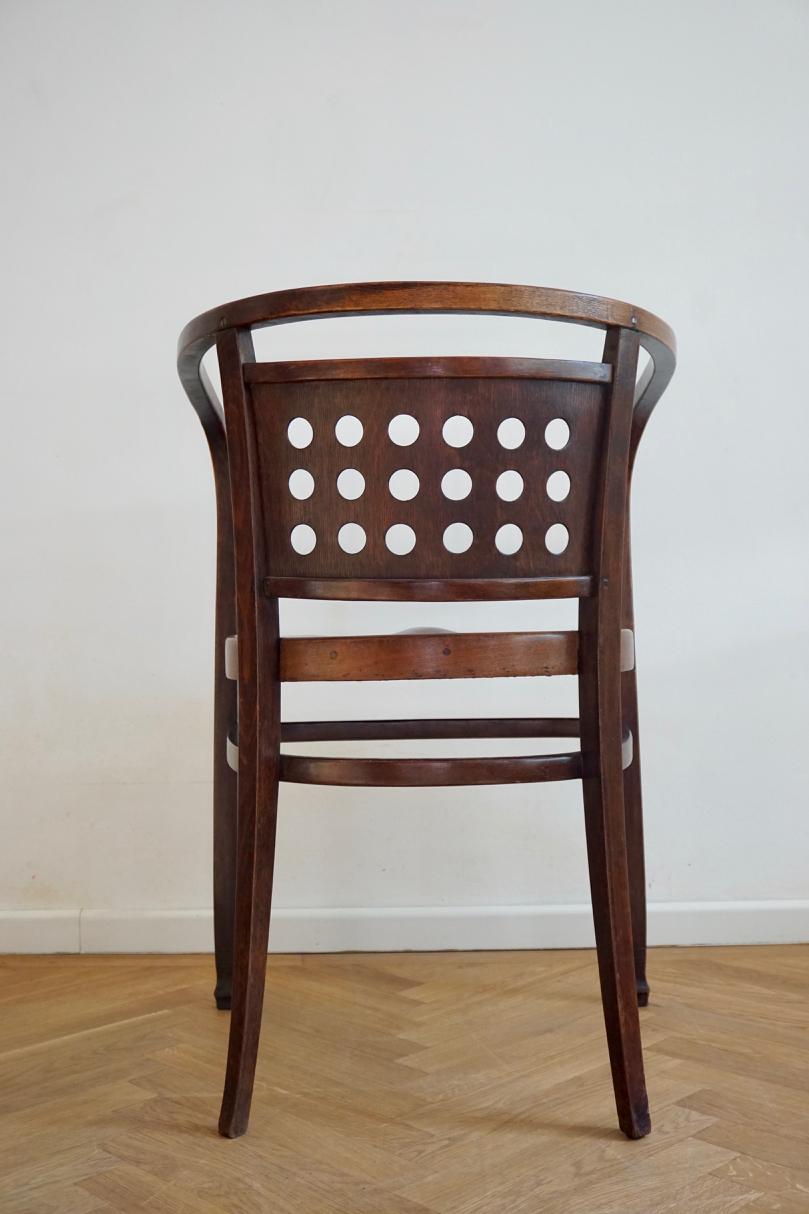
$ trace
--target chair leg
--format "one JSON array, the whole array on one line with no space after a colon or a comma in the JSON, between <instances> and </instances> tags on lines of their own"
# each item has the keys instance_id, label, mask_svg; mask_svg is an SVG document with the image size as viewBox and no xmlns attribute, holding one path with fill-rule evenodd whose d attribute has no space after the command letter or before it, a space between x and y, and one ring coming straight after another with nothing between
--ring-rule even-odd
<instances>
[{"instance_id":1,"label":"chair leg","mask_svg":"<svg viewBox=\"0 0 809 1214\"><path fill-rule=\"evenodd\" d=\"M237 776L227 762L227 745L229 736L235 741L237 736L237 682L225 676L225 639L236 632L233 566L233 552L228 495L218 486L217 496L218 526L215 643L214 706L213 875L214 932L216 983L214 994L217 1008L227 1010L231 1007L237 835Z\"/></svg>"},{"instance_id":2,"label":"chair leg","mask_svg":"<svg viewBox=\"0 0 809 1214\"><path fill-rule=\"evenodd\" d=\"M228 1138L240 1137L247 1130L257 1059L265 986L276 833L278 791L277 763L272 762L271 769L260 772L255 797L240 796L238 864L236 883L235 950L232 1009L225 1085L219 1121L219 1133Z\"/></svg>"},{"instance_id":3,"label":"chair leg","mask_svg":"<svg viewBox=\"0 0 809 1214\"><path fill-rule=\"evenodd\" d=\"M626 843L621 755L620 678L616 627L607 638L597 628L598 606L596 600L583 600L580 606L580 708L583 773L582 780L589 872L603 1008L614 1090L620 1128L628 1138L643 1138L651 1129L643 1065L633 952L630 894Z\"/></svg>"},{"instance_id":4,"label":"chair leg","mask_svg":"<svg viewBox=\"0 0 809 1214\"><path fill-rule=\"evenodd\" d=\"M627 1137L635 1139L645 1136L651 1129L644 1075L631 939L631 920L626 852L623 843L623 821L616 821L616 790L608 792L601 778L594 777L583 781L588 858L601 990L614 1090L620 1128Z\"/></svg>"},{"instance_id":5,"label":"chair leg","mask_svg":"<svg viewBox=\"0 0 809 1214\"><path fill-rule=\"evenodd\" d=\"M633 761L624 773L625 826L629 875L636 990L638 1006L646 1007L649 1000L649 987L646 976L647 927L646 890L639 726L636 670L634 662L632 668L621 675L621 701L623 728L631 731L633 740ZM634 614L631 545L630 529L627 523L622 585L622 627L632 631L634 648Z\"/></svg>"},{"instance_id":6,"label":"chair leg","mask_svg":"<svg viewBox=\"0 0 809 1214\"><path fill-rule=\"evenodd\" d=\"M648 1006L650 991L646 975L647 921L644 841L636 678L634 669L622 674L622 703L624 727L631 731L633 739L633 761L624 772L624 806L626 841L629 876L635 979L638 1007Z\"/></svg>"},{"instance_id":7,"label":"chair leg","mask_svg":"<svg viewBox=\"0 0 809 1214\"><path fill-rule=\"evenodd\" d=\"M227 728L218 727L222 714L215 710L215 738L213 826L213 889L216 984L214 993L217 1009L229 1010L231 1006L232 986L236 859L237 777L226 761Z\"/></svg>"}]
</instances>

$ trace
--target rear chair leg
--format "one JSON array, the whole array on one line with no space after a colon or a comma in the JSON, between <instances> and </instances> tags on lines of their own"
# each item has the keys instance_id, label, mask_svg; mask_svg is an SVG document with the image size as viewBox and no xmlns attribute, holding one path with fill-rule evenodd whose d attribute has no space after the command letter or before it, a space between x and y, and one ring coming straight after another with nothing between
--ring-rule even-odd
<instances>
[{"instance_id":1,"label":"rear chair leg","mask_svg":"<svg viewBox=\"0 0 809 1214\"><path fill-rule=\"evenodd\" d=\"M227 675L225 657L227 638L236 632L233 531L226 451L222 442L212 448L216 488L217 522L216 605L215 618L213 846L213 888L216 983L214 994L217 1008L227 1010L231 1007L236 864L237 802L237 775L228 763L228 739L237 740L237 681Z\"/></svg>"},{"instance_id":2,"label":"rear chair leg","mask_svg":"<svg viewBox=\"0 0 809 1214\"><path fill-rule=\"evenodd\" d=\"M649 1001L649 986L646 976L647 920L644 842L636 679L634 669L622 674L622 702L624 727L631 731L633 742L633 758L623 777L625 825L629 877L636 991L638 1007L646 1007Z\"/></svg>"},{"instance_id":3,"label":"rear chair leg","mask_svg":"<svg viewBox=\"0 0 809 1214\"><path fill-rule=\"evenodd\" d=\"M221 713L218 703L215 709L214 745L213 868L214 935L216 984L214 993L217 1009L230 1010L232 991L234 916L235 904L237 791L237 776L227 763L227 750L228 730L226 725L219 726L222 718L228 719L229 714ZM232 685L224 689L224 694L232 695ZM217 683L216 698L220 697L220 688Z\"/></svg>"},{"instance_id":4,"label":"rear chair leg","mask_svg":"<svg viewBox=\"0 0 809 1214\"><path fill-rule=\"evenodd\" d=\"M638 1005L645 1008L649 1000L649 988L646 976L647 918L640 747L638 713L631 544L630 529L627 522L624 558L622 592L622 625L631 635L631 666L623 671L621 678L621 704L623 727L632 733L633 755L631 764L623 773L626 841L629 875L636 988Z\"/></svg>"}]
</instances>

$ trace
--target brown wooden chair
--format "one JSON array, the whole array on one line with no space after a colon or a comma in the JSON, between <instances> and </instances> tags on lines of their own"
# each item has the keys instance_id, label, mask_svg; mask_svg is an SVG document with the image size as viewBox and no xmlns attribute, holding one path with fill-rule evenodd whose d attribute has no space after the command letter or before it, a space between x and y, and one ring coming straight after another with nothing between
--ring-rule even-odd
<instances>
[{"instance_id":1,"label":"brown wooden chair","mask_svg":"<svg viewBox=\"0 0 809 1214\"><path fill-rule=\"evenodd\" d=\"M267 955L279 782L385 787L495 784L581 779L601 991L619 1124L626 1136L639 1138L650 1131L637 1006L647 1003L645 897L628 505L632 463L643 429L675 366L675 337L661 319L618 301L535 287L455 283L381 283L331 286L272 293L228 304L192 320L179 339L179 374L208 437L216 483L218 528L214 792L216 995L220 1008L233 1004L220 1133L235 1138L247 1127L259 1038ZM251 329L313 318L384 313L479 313L563 320L607 331L601 363L477 356L262 363L255 361ZM578 674L579 718L281 723L280 686L283 681L485 677ZM452 634L419 630L399 636L280 638L277 600L285 597L377 601L451 601L577 598L580 628L575 632ZM399 758L310 757L283 753L282 742L303 741L580 736L580 751L515 757ZM224 410L202 369L202 356L216 343ZM238 706L238 782L227 761L235 755ZM640 345L651 359L637 380ZM354 489L340 475L350 469Z\"/></svg>"}]
</instances>

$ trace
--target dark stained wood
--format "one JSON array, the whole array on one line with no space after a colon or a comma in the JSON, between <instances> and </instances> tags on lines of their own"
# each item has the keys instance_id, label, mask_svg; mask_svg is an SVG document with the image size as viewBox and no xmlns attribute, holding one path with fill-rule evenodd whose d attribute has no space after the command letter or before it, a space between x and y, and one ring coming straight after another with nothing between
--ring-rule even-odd
<instances>
[{"instance_id":1,"label":"dark stained wood","mask_svg":"<svg viewBox=\"0 0 809 1214\"><path fill-rule=\"evenodd\" d=\"M359 759L339 757L289 755L281 752L279 780L286 782L343 786L390 787L445 786L508 784L582 778L582 753L576 752L549 755L391 759ZM432 721L405 723L418 728L407 731L400 729L387 730L378 728L380 723L368 722L348 723L354 728L317 731L311 740L322 740L322 732L330 733L332 740L387 738L526 736L558 737L576 735L567 722L547 720L531 722L502 722L507 726L539 725L542 732L529 734L520 728L493 734L490 727L499 723L490 721L450 722L468 726L464 732L435 728L445 723ZM633 756L633 736L627 731L622 738L619 750L621 768L630 767ZM282 740L306 740L305 735L286 739L282 725ZM483 726L487 732L476 730L474 726Z\"/></svg>"},{"instance_id":2,"label":"dark stained wood","mask_svg":"<svg viewBox=\"0 0 809 1214\"><path fill-rule=\"evenodd\" d=\"M269 597L364 601L455 602L488 601L510 601L531 599L574 598L587 597L592 591L592 578L588 576L571 577L505 578L470 578L450 579L415 578L411 579L390 578L382 579L269 577L262 580L262 592Z\"/></svg>"},{"instance_id":3,"label":"dark stained wood","mask_svg":"<svg viewBox=\"0 0 809 1214\"><path fill-rule=\"evenodd\" d=\"M237 698L236 685L225 677L225 639L236 631L234 551L233 525L227 443L223 420L214 409L200 413L211 458L215 489L217 546L216 568L214 658L213 832L213 892L216 983L214 993L216 1005L222 1011L231 1007L235 894L237 789L236 777L227 761L227 739L236 733ZM197 393L213 392L205 376L197 385Z\"/></svg>"},{"instance_id":4,"label":"dark stained wood","mask_svg":"<svg viewBox=\"0 0 809 1214\"><path fill-rule=\"evenodd\" d=\"M636 664L636 658L630 667L622 671L621 686L621 704L623 728L631 732L633 737L634 762L624 770L623 789L626 838L629 871L634 963L638 1006L648 1006L650 992L646 974L647 916L640 749ZM630 522L627 513L622 591L622 628L632 630L634 652L634 618Z\"/></svg>"},{"instance_id":5,"label":"dark stained wood","mask_svg":"<svg viewBox=\"0 0 809 1214\"><path fill-rule=\"evenodd\" d=\"M643 1066L632 945L632 929L624 819L620 666L622 580L633 396L638 348L637 334L618 329L607 334L604 357L615 365L596 511L593 559L598 588L596 595L580 602L580 717L586 838L601 989L614 1089L620 1127L629 1138L643 1138L651 1129Z\"/></svg>"},{"instance_id":6,"label":"dark stained wood","mask_svg":"<svg viewBox=\"0 0 809 1214\"><path fill-rule=\"evenodd\" d=\"M603 436L604 405L608 384L528 379L464 378L446 376L433 379L362 379L253 384L248 394L249 428L255 436L255 492L273 526L266 531L259 575L328 579L427 579L577 577L589 573L594 486ZM390 440L388 424L402 413L415 419L420 429L416 441L403 448ZM391 476L400 469L414 472L420 481L418 493L408 501L397 500L388 489ZM455 416L468 419L475 433L464 447L450 447L443 437L444 423ZM459 502L441 492L444 475L458 469L471 476L471 493ZM347 468L357 470L365 478L365 490L357 499L347 500L338 492L337 477ZM403 524L414 531L416 545L407 553L390 552L386 542L388 529ZM470 527L473 540L465 552L450 552L444 544L445 529L458 522ZM335 440L335 427L347 415L360 420L363 436L355 446L345 447ZM518 472L526 487L516 501L504 501L497 493L498 476L507 471ZM339 530L345 523L361 527L367 539L361 552L345 552L339 544ZM525 439L516 450L500 445L498 427L509 418L524 425ZM523 536L519 551L504 554L496 546L496 534L504 525L517 525ZM562 502L552 501L545 491L546 480L557 470L570 475L570 492ZM289 476L299 468L314 477L314 492L303 501L291 496ZM569 425L570 438L563 450L550 449L545 439L546 426L559 419ZM289 441L288 427L298 417L309 423L314 434L310 445L300 450ZM563 553L550 553L545 545L546 531L553 523L566 526L570 539ZM313 551L302 555L293 548L292 531L301 524L312 528L317 540Z\"/></svg>"},{"instance_id":7,"label":"dark stained wood","mask_svg":"<svg viewBox=\"0 0 809 1214\"><path fill-rule=\"evenodd\" d=\"M641 434L674 369L675 345L672 331L654 315L617 301L542 288L456 283L370 283L281 291L225 305L190 322L179 339L178 372L208 436L220 498L227 452L236 550L236 627L227 609L230 519L221 511L218 654L227 630L239 634L239 734L237 910L233 1012L220 1131L227 1136L242 1134L247 1126L261 1014L271 896L278 781L380 786L445 785L581 778L605 1024L620 1127L631 1138L650 1129L637 1014L644 995L645 911L635 672L621 665L633 627L627 529L629 477ZM256 364L251 329L319 317L375 315L385 313L482 313L566 320L607 329L602 363L480 358L364 359ZM491 674L575 672L578 649L580 719L280 722L281 677L360 678L472 677ZM388 601L473 601L578 597L580 632L539 640L537 634L417 634L392 638L279 638L277 609L280 596ZM582 752L548 755L390 759L282 754L280 741L573 736L579 733ZM421 431L413 446L397 447L388 436L388 422L399 412L416 417ZM470 419L475 431L469 446L449 447L442 435L443 421L455 413ZM460 503L443 496L440 478L451 468L469 472L473 491ZM388 477L399 468L417 473L420 492L404 503L388 492ZM216 340L225 402L224 417L200 361ZM413 527L417 543L407 555L390 552L384 538L394 522ZM443 542L445 526L460 521L472 528L472 544L463 552L450 552ZM335 440L335 422L346 414L361 419L363 439L347 448ZM365 477L364 495L348 502L337 491L337 475L350 467ZM497 474L518 470L525 488L517 501L503 501L494 490ZM523 422L526 439L515 450L499 444L498 423L509 416ZM524 542L514 554L498 551L494 533L505 523L517 523ZM558 452L545 443L545 424L561 416L570 426L570 442ZM555 470L567 471L572 489L564 502L550 501L544 481ZM314 493L301 502L289 493L288 475L299 468L314 477ZM362 526L366 542L359 552L345 552L337 538L344 522ZM312 425L313 441L302 449L291 445L286 426L298 416ZM300 522L314 528L317 542L309 553L295 552L289 535ZM559 554L545 544L546 529L556 522L568 528L568 546ZM640 346L652 360L636 385L635 372ZM217 720L234 722L223 706L217 675Z\"/></svg>"},{"instance_id":8,"label":"dark stained wood","mask_svg":"<svg viewBox=\"0 0 809 1214\"><path fill-rule=\"evenodd\" d=\"M231 1005L233 958L237 824L237 779L227 760L227 739L237 733L237 686L225 676L225 643L236 627L233 530L227 455L223 431L214 456L217 514L217 548L214 671L213 891L216 983L214 994L217 1009L228 1010Z\"/></svg>"},{"instance_id":9,"label":"dark stained wood","mask_svg":"<svg viewBox=\"0 0 809 1214\"><path fill-rule=\"evenodd\" d=\"M578 634L574 632L540 633L426 633L394 636L324 637L289 638L281 640L280 675L282 682L313 681L360 681L567 675L578 673Z\"/></svg>"},{"instance_id":10,"label":"dark stained wood","mask_svg":"<svg viewBox=\"0 0 809 1214\"><path fill-rule=\"evenodd\" d=\"M498 738L515 737L538 738L577 737L579 733L579 718L506 718L484 719L448 719L401 720L284 722L281 726L281 742L369 740L409 740L467 738Z\"/></svg>"},{"instance_id":11,"label":"dark stained wood","mask_svg":"<svg viewBox=\"0 0 809 1214\"><path fill-rule=\"evenodd\" d=\"M255 363L245 368L245 382L249 384L339 379L360 379L389 378L393 379L450 377L487 378L525 378L604 383L610 383L612 368L607 364L581 361L503 357L436 357L426 358L404 357L390 358L320 360Z\"/></svg>"},{"instance_id":12,"label":"dark stained wood","mask_svg":"<svg viewBox=\"0 0 809 1214\"><path fill-rule=\"evenodd\" d=\"M641 344L652 359L636 390L633 429L633 453L653 407L670 380L675 367L676 343L672 329L655 315L622 301L544 287L448 282L383 282L321 286L278 291L231 302L199 315L184 328L178 343L178 369L184 388L206 429L221 417L221 407L201 365L205 352L215 343L217 334L231 328L248 330L310 319L343 316L362 316L392 313L484 314L566 320L573 323L602 328L623 327L639 332Z\"/></svg>"},{"instance_id":13,"label":"dark stained wood","mask_svg":"<svg viewBox=\"0 0 809 1214\"><path fill-rule=\"evenodd\" d=\"M579 751L552 755L457 758L354 759L350 758L280 755L280 779L285 782L358 787L433 787L511 784L554 781L581 778L581 756Z\"/></svg>"},{"instance_id":14,"label":"dark stained wood","mask_svg":"<svg viewBox=\"0 0 809 1214\"><path fill-rule=\"evenodd\" d=\"M236 590L238 637L239 759L235 939L232 1008L227 1068L219 1128L224 1137L237 1137L246 1130L254 1080L264 994L276 832L280 727L280 684L278 678L278 601L256 596L253 571L254 525L249 494L243 492L249 481L243 365L254 357L250 333L230 331L217 342L228 436L236 543Z\"/></svg>"}]
</instances>

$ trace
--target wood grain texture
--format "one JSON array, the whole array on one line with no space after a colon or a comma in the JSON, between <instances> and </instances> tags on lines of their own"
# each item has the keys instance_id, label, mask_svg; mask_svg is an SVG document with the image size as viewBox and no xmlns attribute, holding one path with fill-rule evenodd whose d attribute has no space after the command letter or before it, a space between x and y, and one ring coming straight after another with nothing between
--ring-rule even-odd
<instances>
[{"instance_id":1,"label":"wood grain texture","mask_svg":"<svg viewBox=\"0 0 809 1214\"><path fill-rule=\"evenodd\" d=\"M420 578L406 579L310 578L285 576L263 578L262 591L267 597L324 599L332 600L431 602L514 601L531 599L576 598L590 596L593 583L591 576L519 578Z\"/></svg>"},{"instance_id":2,"label":"wood grain texture","mask_svg":"<svg viewBox=\"0 0 809 1214\"><path fill-rule=\"evenodd\" d=\"M367 759L319 756L297 756L281 751L277 777L280 781L338 786L375 787L423 787L521 783L583 778L583 763L580 751L548 755L388 759ZM281 723L280 742L462 738L529 737L562 738L580 734L580 720L572 718L488 719L326 722L303 722ZM620 751L622 770L628 769L634 761L633 735L627 729L622 739ZM233 771L239 771L238 747L228 740L228 755Z\"/></svg>"},{"instance_id":3,"label":"wood grain texture","mask_svg":"<svg viewBox=\"0 0 809 1214\"><path fill-rule=\"evenodd\" d=\"M178 371L186 392L206 429L221 419L221 406L201 363L219 333L229 328L251 329L332 316L363 316L389 313L456 314L480 313L562 320L593 327L623 326L637 331L650 360L635 393L634 451L652 410L673 375L676 357L676 341L670 326L650 312L622 301L550 288L519 285L421 281L338 284L278 291L226 303L198 316L185 327L178 341Z\"/></svg>"},{"instance_id":4,"label":"wood grain texture","mask_svg":"<svg viewBox=\"0 0 809 1214\"><path fill-rule=\"evenodd\" d=\"M287 782L360 787L448 787L557 781L582 778L581 755L577 752L547 755L478 757L472 758L417 758L393 759L371 758L366 759L319 756L298 756L282 753L280 760L280 779Z\"/></svg>"},{"instance_id":5,"label":"wood grain texture","mask_svg":"<svg viewBox=\"0 0 809 1214\"><path fill-rule=\"evenodd\" d=\"M251 461L254 497L271 523L257 552L257 577L323 579L455 579L579 578L591 575L592 512L603 439L604 402L610 385L563 380L439 377L432 379L353 379L251 384L247 393L248 429L255 436ZM389 437L389 423L403 414L416 420L419 434L412 443L402 447ZM388 488L392 476L402 470L414 473L420 486L414 497L399 501ZM470 476L471 490L463 500L452 500L441 490L445 474L460 471ZM462 447L451 446L444 437L444 425L454 418L464 418L471 424L472 436ZM463 552L451 551L444 544L445 529L460 522L471 529L471 542ZM519 473L526 488L516 500L504 500L497 492L498 477L507 472ZM410 552L391 551L386 540L391 526L411 527L416 541ZM349 501L338 492L338 477L349 469L364 477L364 492ZM362 527L366 541L359 552L347 552L340 546L339 529L347 524ZM363 431L355 445L345 447L336 437L337 424L345 417L357 418ZM499 441L500 424L513 419L523 425L525 439L514 449ZM517 552L499 551L497 534L506 525L519 527L523 537ZM551 500L545 484L555 471L569 475L570 491L562 501ZM291 494L289 476L302 471L312 476L315 490L302 501ZM548 446L545 427L560 420L569 426L569 439L559 451ZM299 418L311 425L312 439L303 449L292 445L287 430ZM296 552L292 533L296 526L312 527L316 540L313 551ZM554 524L567 528L568 545L557 554L546 547L546 532Z\"/></svg>"},{"instance_id":6,"label":"wood grain texture","mask_svg":"<svg viewBox=\"0 0 809 1214\"><path fill-rule=\"evenodd\" d=\"M297 1214L725 1214L738 1211L805 1212L809 1207L809 999L809 946L652 950L648 958L656 998L643 1015L648 1081L656 1116L654 1133L639 1143L625 1140L615 1128L594 952L583 951L305 956L271 956L251 1134L229 1143L213 1134L228 1021L208 1005L209 957L12 957L0 959L0 1080L3 1092L0 1204L3 1214L251 1214L264 1209Z\"/></svg>"},{"instance_id":7,"label":"wood grain texture","mask_svg":"<svg viewBox=\"0 0 809 1214\"><path fill-rule=\"evenodd\" d=\"M508 737L543 738L577 737L579 733L579 722L577 718L442 718L430 719L283 722L281 726L281 742L367 740L405 740L467 738L504 738Z\"/></svg>"},{"instance_id":8,"label":"wood grain texture","mask_svg":"<svg viewBox=\"0 0 809 1214\"><path fill-rule=\"evenodd\" d=\"M276 839L280 731L279 634L278 603L257 594L253 573L255 537L262 529L261 513L252 511L249 497L241 491L248 478L249 449L242 366L254 356L251 334L229 331L220 335L217 342L227 429L236 545L236 594L238 637L238 705L239 711L238 808L233 959L233 995L225 1085L219 1122L220 1132L227 1137L243 1133L247 1123L261 1023Z\"/></svg>"},{"instance_id":9,"label":"wood grain texture","mask_svg":"<svg viewBox=\"0 0 809 1214\"><path fill-rule=\"evenodd\" d=\"M638 784L625 808L623 770L632 765L635 729L634 680L621 687L631 607L631 569L625 544L630 474L640 433L674 366L674 337L660 319L614 300L504 284L368 283L279 292L234 303L192 321L180 338L179 374L208 434L221 434L221 418L199 360L215 338L221 370L235 556L239 691L238 791L234 995L221 1133L232 1138L247 1129L261 1017L279 780L388 787L583 779L589 867L605 1020L619 1125L633 1139L650 1131L636 1004L649 993L643 984L642 846ZM281 754L280 681L398 679L579 673L581 753L461 759L383 759ZM601 363L479 358L341 360L256 365L252 329L323 316L384 314L454 312L555 318L607 329ZM278 631L278 601L285 593L310 597L461 600L572 596L580 599L578 635L483 634L281 640ZM649 367L635 384L640 346L650 354ZM639 863L631 875L627 834Z\"/></svg>"},{"instance_id":10,"label":"wood grain texture","mask_svg":"<svg viewBox=\"0 0 809 1214\"><path fill-rule=\"evenodd\" d=\"M611 382L612 369L609 364L568 360L501 357L434 357L414 357L316 360L258 363L245 368L245 382L249 384L291 382L308 380L388 378L396 379L449 377L488 378L523 378L605 383Z\"/></svg>"},{"instance_id":11,"label":"wood grain texture","mask_svg":"<svg viewBox=\"0 0 809 1214\"><path fill-rule=\"evenodd\" d=\"M280 673L281 682L398 680L573 675L578 671L578 632L534 633L431 633L348 637L344 636L287 638L281 640Z\"/></svg>"},{"instance_id":12,"label":"wood grain texture","mask_svg":"<svg viewBox=\"0 0 809 1214\"><path fill-rule=\"evenodd\" d=\"M621 599L632 414L632 391L637 367L638 335L624 330L611 330L605 342L605 357L614 367L606 423L602 473L599 484L594 529L594 559L598 588L596 596L579 602L580 654L579 699L583 771L582 785L590 883L602 995L619 1124L628 1137L641 1138L650 1132L651 1124L644 1074L634 967L628 863L624 815L621 704Z\"/></svg>"}]
</instances>

